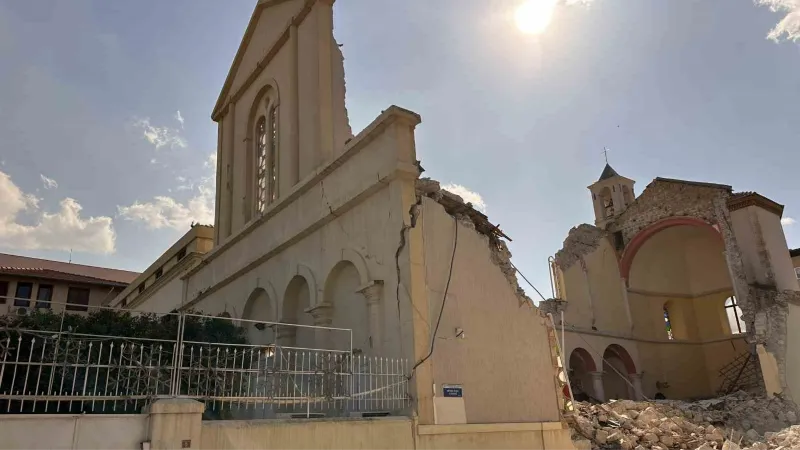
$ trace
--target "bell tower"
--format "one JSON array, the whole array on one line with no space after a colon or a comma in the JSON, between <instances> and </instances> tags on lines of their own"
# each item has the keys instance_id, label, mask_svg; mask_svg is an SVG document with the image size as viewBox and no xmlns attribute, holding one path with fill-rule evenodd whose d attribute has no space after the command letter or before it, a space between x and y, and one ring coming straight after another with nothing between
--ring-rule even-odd
<instances>
[{"instance_id":1,"label":"bell tower","mask_svg":"<svg viewBox=\"0 0 800 450\"><path fill-rule=\"evenodd\" d=\"M595 225L601 228L606 228L607 224L614 219L628 207L635 199L633 188L635 181L619 175L607 162L597 182L587 187L591 192L595 215Z\"/></svg>"}]
</instances>

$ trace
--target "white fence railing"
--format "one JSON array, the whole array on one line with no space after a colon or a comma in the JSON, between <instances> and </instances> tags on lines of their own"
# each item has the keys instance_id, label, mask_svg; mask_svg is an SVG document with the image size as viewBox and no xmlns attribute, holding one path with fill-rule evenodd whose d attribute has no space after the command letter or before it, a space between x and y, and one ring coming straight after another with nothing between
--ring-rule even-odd
<instances>
[{"instance_id":1,"label":"white fence railing","mask_svg":"<svg viewBox=\"0 0 800 450\"><path fill-rule=\"evenodd\" d=\"M108 319L121 313L98 308L80 317L66 313L36 312L23 317L5 316L0 324L0 413L122 413L139 412L143 406L159 398L176 397L196 399L205 403L208 416L216 418L255 418L259 417L366 414L405 414L409 406L407 373L411 370L406 360L354 354L350 348L349 331L291 324L251 321L186 313L155 314L123 313L124 320ZM285 330L302 326L328 333L337 331L347 335L338 342L348 342L346 349L318 349L300 346L292 340L297 333ZM253 327L260 330L273 329L267 343L249 343L248 337ZM118 329L103 328L113 322Z\"/></svg>"}]
</instances>

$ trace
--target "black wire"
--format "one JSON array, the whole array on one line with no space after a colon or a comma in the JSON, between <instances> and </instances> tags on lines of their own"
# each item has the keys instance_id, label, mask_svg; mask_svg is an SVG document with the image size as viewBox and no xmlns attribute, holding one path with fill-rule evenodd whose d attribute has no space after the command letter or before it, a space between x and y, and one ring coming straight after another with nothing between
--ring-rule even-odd
<instances>
[{"instance_id":1,"label":"black wire","mask_svg":"<svg viewBox=\"0 0 800 450\"><path fill-rule=\"evenodd\" d=\"M455 228L453 246L448 276L441 306L433 333L431 339L429 353L412 367L411 372L408 378L410 380L413 376L417 367L418 367L430 358L434 350L436 336L439 328L446 302L453 271L454 261L458 240L458 224L457 219L454 218L454 222Z\"/></svg>"},{"instance_id":2,"label":"black wire","mask_svg":"<svg viewBox=\"0 0 800 450\"><path fill-rule=\"evenodd\" d=\"M536 292L542 299L543 300L547 300L541 293L524 275L510 260L509 263L522 277Z\"/></svg>"}]
</instances>

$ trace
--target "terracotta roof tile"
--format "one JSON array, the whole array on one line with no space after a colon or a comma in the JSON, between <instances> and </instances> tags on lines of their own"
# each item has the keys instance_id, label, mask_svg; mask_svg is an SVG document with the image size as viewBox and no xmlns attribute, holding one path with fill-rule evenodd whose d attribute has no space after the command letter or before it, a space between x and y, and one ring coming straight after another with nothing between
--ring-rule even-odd
<instances>
[{"instance_id":1,"label":"terracotta roof tile","mask_svg":"<svg viewBox=\"0 0 800 450\"><path fill-rule=\"evenodd\" d=\"M0 274L21 277L26 277L50 280L55 280L75 283L96 284L110 286L125 287L127 283L105 280L92 277L66 273L50 269L23 267L6 267L0 266Z\"/></svg>"},{"instance_id":2,"label":"terracotta roof tile","mask_svg":"<svg viewBox=\"0 0 800 450\"><path fill-rule=\"evenodd\" d=\"M0 253L0 267L16 268L21 269L47 269L58 272L117 283L129 284L140 274L136 272L70 263L8 254Z\"/></svg>"}]
</instances>

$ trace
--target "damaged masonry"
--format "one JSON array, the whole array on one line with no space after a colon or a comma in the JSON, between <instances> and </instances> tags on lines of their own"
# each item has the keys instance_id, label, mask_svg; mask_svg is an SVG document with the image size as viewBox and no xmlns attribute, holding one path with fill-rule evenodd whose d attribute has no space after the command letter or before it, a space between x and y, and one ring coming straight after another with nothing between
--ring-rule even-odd
<instances>
[{"instance_id":1,"label":"damaged masonry","mask_svg":"<svg viewBox=\"0 0 800 450\"><path fill-rule=\"evenodd\" d=\"M800 325L800 292L781 225L783 206L754 192L734 193L729 185L657 178L636 197L633 180L623 177L607 165L598 181L589 186L595 213L595 224L581 224L571 229L562 247L550 261L555 298L540 303L542 310L564 314L565 355L570 381L576 397L600 402L617 400L676 399L688 401L713 398L743 390L750 406L762 400L794 403L800 388L800 353L792 324ZM741 411L742 423L733 428L750 435L749 444L774 448L770 442L758 444L754 433L773 432L797 423L794 413L775 418L769 430L749 428L760 420ZM673 435L661 440L661 434L644 432L624 439L623 448L667 448L677 446ZM687 448L724 445L716 438L682 443ZM604 429L595 445L603 446L614 431ZM728 449L741 443L725 442ZM591 408L613 407L614 403Z\"/></svg>"},{"instance_id":2,"label":"damaged masonry","mask_svg":"<svg viewBox=\"0 0 800 450\"><path fill-rule=\"evenodd\" d=\"M439 181L428 178L419 178L416 183L416 195L431 198L443 206L446 212L452 216L462 225L479 233L487 238L489 247L491 251L492 262L498 266L516 293L521 305L526 304L533 305L532 301L519 285L516 275L516 270L511 262L512 255L503 239L512 240L502 232L499 227L490 223L487 216L474 208L471 203L465 202L460 196L441 188Z\"/></svg>"}]
</instances>

